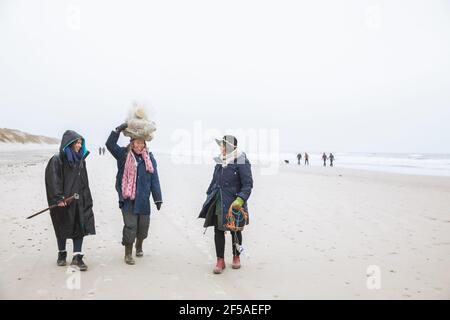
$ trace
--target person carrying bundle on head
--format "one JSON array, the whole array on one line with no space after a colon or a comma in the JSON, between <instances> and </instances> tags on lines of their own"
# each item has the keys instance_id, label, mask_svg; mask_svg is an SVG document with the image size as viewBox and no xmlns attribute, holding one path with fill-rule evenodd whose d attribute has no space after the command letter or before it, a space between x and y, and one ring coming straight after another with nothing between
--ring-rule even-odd
<instances>
[{"instance_id":1,"label":"person carrying bundle on head","mask_svg":"<svg viewBox=\"0 0 450 320\"><path fill-rule=\"evenodd\" d=\"M153 133L156 129L153 122L148 121L144 110L139 108L135 108L129 120L112 131L106 143L106 147L117 161L118 171L116 178L116 188L119 198L119 208L121 209L124 223L122 238L122 244L125 248L125 255L124 259L126 264L134 265L135 261L132 256L133 246L136 240L136 257L143 257L143 242L148 236L151 209L150 202L150 196L152 195L157 209L159 211L163 202L157 167L157 163L152 153L148 149L146 141L151 141L153 138ZM125 147L120 147L117 143L121 132L130 138L130 143Z\"/></svg>"}]
</instances>

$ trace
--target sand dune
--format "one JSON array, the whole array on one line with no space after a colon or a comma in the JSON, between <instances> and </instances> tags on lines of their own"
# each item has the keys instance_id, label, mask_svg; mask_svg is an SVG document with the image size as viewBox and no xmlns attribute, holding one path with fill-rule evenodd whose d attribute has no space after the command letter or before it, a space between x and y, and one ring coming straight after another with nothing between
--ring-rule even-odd
<instances>
[{"instance_id":1,"label":"sand dune","mask_svg":"<svg viewBox=\"0 0 450 320\"><path fill-rule=\"evenodd\" d=\"M49 145L59 144L60 140L53 138L38 135L34 135L17 130L12 129L0 128L0 142L5 143L9 143L32 144L51 144Z\"/></svg>"}]
</instances>

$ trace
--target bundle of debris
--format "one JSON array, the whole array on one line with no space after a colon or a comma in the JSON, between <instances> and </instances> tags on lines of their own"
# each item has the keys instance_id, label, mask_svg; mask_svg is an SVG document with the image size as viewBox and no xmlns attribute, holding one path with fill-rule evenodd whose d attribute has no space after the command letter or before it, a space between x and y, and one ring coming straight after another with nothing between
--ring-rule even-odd
<instances>
[{"instance_id":1,"label":"bundle of debris","mask_svg":"<svg viewBox=\"0 0 450 320\"><path fill-rule=\"evenodd\" d=\"M154 137L154 133L156 130L156 126L154 122L149 119L148 114L147 108L134 103L130 111L129 115L126 121L129 126L122 132L126 136L134 139L138 138L143 139L147 141L151 141Z\"/></svg>"}]
</instances>

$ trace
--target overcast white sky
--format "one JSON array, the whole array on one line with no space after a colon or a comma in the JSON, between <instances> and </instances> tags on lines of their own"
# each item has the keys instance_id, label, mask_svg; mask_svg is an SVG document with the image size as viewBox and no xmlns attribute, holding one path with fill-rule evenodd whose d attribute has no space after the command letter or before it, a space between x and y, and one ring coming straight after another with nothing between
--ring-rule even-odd
<instances>
[{"instance_id":1,"label":"overcast white sky","mask_svg":"<svg viewBox=\"0 0 450 320\"><path fill-rule=\"evenodd\" d=\"M74 129L85 135L92 148L105 141L111 129L123 121L132 99L148 101L154 106L158 130L152 147L169 150L174 143L171 139L174 130L182 128L192 130L194 121L201 121L204 128L228 129L233 128L279 129L281 151L432 152L450 153L450 1L373 0L338 1L190 0L132 1L0 0L0 127L15 128L33 133L59 137L67 129Z\"/></svg>"}]
</instances>

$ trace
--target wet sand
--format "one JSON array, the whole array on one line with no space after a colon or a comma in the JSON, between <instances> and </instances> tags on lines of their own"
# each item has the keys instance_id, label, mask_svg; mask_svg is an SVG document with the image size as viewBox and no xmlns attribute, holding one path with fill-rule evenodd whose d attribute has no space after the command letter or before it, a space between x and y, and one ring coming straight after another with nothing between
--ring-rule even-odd
<instances>
[{"instance_id":1,"label":"wet sand","mask_svg":"<svg viewBox=\"0 0 450 320\"><path fill-rule=\"evenodd\" d=\"M450 299L450 178L390 174L339 168L308 167L282 164L277 175L262 175L258 165L253 166L254 190L249 202L251 223L243 233L244 243L248 256L242 258L243 267L239 270L231 270L231 238L227 234L226 253L227 270L221 275L212 275L215 258L212 228L203 234L203 220L197 219L213 170L213 165L174 165L169 156L156 153L164 200L162 210L158 212L153 204L149 238L144 244L145 257L136 259L136 266L128 266L123 261L123 249L121 245L122 219L114 186L116 164L111 155L100 156L94 152L88 157L88 165L98 235L86 237L84 243L85 261L90 269L84 273L74 272L69 268L56 266L57 246L48 212L29 221L24 218L45 207L44 168L53 151L0 151L0 206L2 231L0 235L0 299L389 299ZM68 245L70 263L72 246L69 240Z\"/></svg>"}]
</instances>

